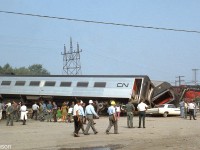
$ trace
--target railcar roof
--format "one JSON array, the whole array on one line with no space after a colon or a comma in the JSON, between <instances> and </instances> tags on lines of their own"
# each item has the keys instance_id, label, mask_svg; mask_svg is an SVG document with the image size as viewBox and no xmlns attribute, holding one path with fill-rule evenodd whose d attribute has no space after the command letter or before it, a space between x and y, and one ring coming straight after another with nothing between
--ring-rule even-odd
<instances>
[{"instance_id":1,"label":"railcar roof","mask_svg":"<svg viewBox=\"0 0 200 150\"><path fill-rule=\"evenodd\" d=\"M150 78L146 75L0 75L0 77L100 77L104 78L105 76L105 78L109 77L110 78L114 77L121 78L125 77L126 78Z\"/></svg>"}]
</instances>

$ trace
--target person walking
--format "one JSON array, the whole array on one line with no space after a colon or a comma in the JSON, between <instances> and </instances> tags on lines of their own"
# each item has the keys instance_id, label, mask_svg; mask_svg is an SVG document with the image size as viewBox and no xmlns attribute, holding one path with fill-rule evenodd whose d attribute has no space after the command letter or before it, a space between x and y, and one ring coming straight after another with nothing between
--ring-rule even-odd
<instances>
[{"instance_id":1,"label":"person walking","mask_svg":"<svg viewBox=\"0 0 200 150\"><path fill-rule=\"evenodd\" d=\"M83 118L84 120L85 115L82 105L83 105L83 101L81 99L79 107L79 114L81 123L81 127L83 134L85 132L83 122Z\"/></svg>"},{"instance_id":2,"label":"person walking","mask_svg":"<svg viewBox=\"0 0 200 150\"><path fill-rule=\"evenodd\" d=\"M144 102L144 100L140 100L142 101L138 104L137 108L139 112L139 127L137 128L141 128L141 121L143 118L143 128L145 128L145 124L146 110L148 107Z\"/></svg>"},{"instance_id":3,"label":"person walking","mask_svg":"<svg viewBox=\"0 0 200 150\"><path fill-rule=\"evenodd\" d=\"M108 111L109 117L109 124L107 129L106 130L106 134L109 134L109 132L112 126L114 126L114 134L118 134L118 124L116 112L115 105L116 105L115 101L111 101L111 106L109 107L107 113Z\"/></svg>"},{"instance_id":4,"label":"person walking","mask_svg":"<svg viewBox=\"0 0 200 150\"><path fill-rule=\"evenodd\" d=\"M20 115L21 118L19 118L23 121L23 125L26 125L27 116L28 110L27 112L27 108L24 103L23 103L20 109L21 113L21 117Z\"/></svg>"},{"instance_id":5,"label":"person walking","mask_svg":"<svg viewBox=\"0 0 200 150\"><path fill-rule=\"evenodd\" d=\"M195 105L193 102L190 102L188 105L189 113L190 117L190 121L192 116L193 116L193 119L196 120L194 113Z\"/></svg>"},{"instance_id":6,"label":"person walking","mask_svg":"<svg viewBox=\"0 0 200 150\"><path fill-rule=\"evenodd\" d=\"M88 123L84 133L84 135L89 135L88 130L89 132L90 127L91 127L95 135L96 134L98 133L94 125L93 116L94 115L97 117L95 118L99 118L98 114L95 112L93 104L93 100L89 100L89 105L86 106L85 113L86 117L88 121Z\"/></svg>"},{"instance_id":7,"label":"person walking","mask_svg":"<svg viewBox=\"0 0 200 150\"><path fill-rule=\"evenodd\" d=\"M74 133L74 137L79 137L79 135L78 134L81 127L81 123L79 114L79 110L80 100L76 99L76 106L75 104L73 110L74 124L74 129L75 129Z\"/></svg>"},{"instance_id":8,"label":"person walking","mask_svg":"<svg viewBox=\"0 0 200 150\"><path fill-rule=\"evenodd\" d=\"M31 119L33 119L33 118L35 114L35 120L37 120L38 113L39 107L36 102L32 105L32 110L33 110Z\"/></svg>"},{"instance_id":9,"label":"person walking","mask_svg":"<svg viewBox=\"0 0 200 150\"><path fill-rule=\"evenodd\" d=\"M13 127L13 122L14 114L13 116L14 109L10 102L7 104L6 112L7 118L7 124L6 125L8 126L10 122L11 127L12 125Z\"/></svg>"},{"instance_id":10,"label":"person walking","mask_svg":"<svg viewBox=\"0 0 200 150\"><path fill-rule=\"evenodd\" d=\"M131 100L130 98L128 104L125 105L125 109L127 114L127 127L129 128L133 128L133 119L135 108L133 104L132 105Z\"/></svg>"}]
</instances>

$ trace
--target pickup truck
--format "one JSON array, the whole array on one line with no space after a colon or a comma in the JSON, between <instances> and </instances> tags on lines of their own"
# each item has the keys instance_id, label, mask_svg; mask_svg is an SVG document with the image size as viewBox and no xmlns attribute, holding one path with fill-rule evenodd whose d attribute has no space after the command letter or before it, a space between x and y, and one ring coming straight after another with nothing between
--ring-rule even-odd
<instances>
[{"instance_id":1,"label":"pickup truck","mask_svg":"<svg viewBox=\"0 0 200 150\"><path fill-rule=\"evenodd\" d=\"M151 108L146 110L146 114L155 115L163 115L163 117L167 117L169 115L180 115L180 108L176 108L174 104L161 104L163 105L159 105L154 108Z\"/></svg>"}]
</instances>

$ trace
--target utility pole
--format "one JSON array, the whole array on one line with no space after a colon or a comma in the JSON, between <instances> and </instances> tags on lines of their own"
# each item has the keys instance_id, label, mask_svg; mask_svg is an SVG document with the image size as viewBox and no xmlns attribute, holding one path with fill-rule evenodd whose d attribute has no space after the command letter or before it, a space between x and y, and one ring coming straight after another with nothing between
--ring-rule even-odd
<instances>
[{"instance_id":1,"label":"utility pole","mask_svg":"<svg viewBox=\"0 0 200 150\"><path fill-rule=\"evenodd\" d=\"M177 86L177 82L179 81L175 80L174 84L175 82L175 86Z\"/></svg>"},{"instance_id":2,"label":"utility pole","mask_svg":"<svg viewBox=\"0 0 200 150\"><path fill-rule=\"evenodd\" d=\"M64 44L64 53L61 53L62 56L63 54L63 72L68 75L80 75L82 74L81 69L80 56L80 52L81 52L83 51L79 49L79 45L77 42L77 48L78 49L74 50L73 51L72 38L70 38L70 49L67 53L66 47Z\"/></svg>"},{"instance_id":3,"label":"utility pole","mask_svg":"<svg viewBox=\"0 0 200 150\"><path fill-rule=\"evenodd\" d=\"M196 84L197 86L197 71L200 69L192 69L192 70L194 73L194 82L193 80L195 86Z\"/></svg>"},{"instance_id":4,"label":"utility pole","mask_svg":"<svg viewBox=\"0 0 200 150\"><path fill-rule=\"evenodd\" d=\"M185 76L177 76L179 77L175 77L178 78L178 81L177 81L179 84L180 87L182 81L185 81L180 79Z\"/></svg>"}]
</instances>

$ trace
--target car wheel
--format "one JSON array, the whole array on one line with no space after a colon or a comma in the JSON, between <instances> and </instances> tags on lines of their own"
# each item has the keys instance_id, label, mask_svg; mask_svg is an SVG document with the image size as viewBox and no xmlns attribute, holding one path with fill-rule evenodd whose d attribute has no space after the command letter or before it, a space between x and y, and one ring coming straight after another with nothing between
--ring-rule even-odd
<instances>
[{"instance_id":1,"label":"car wheel","mask_svg":"<svg viewBox=\"0 0 200 150\"><path fill-rule=\"evenodd\" d=\"M163 115L163 117L167 117L168 115L168 113L166 111Z\"/></svg>"}]
</instances>

